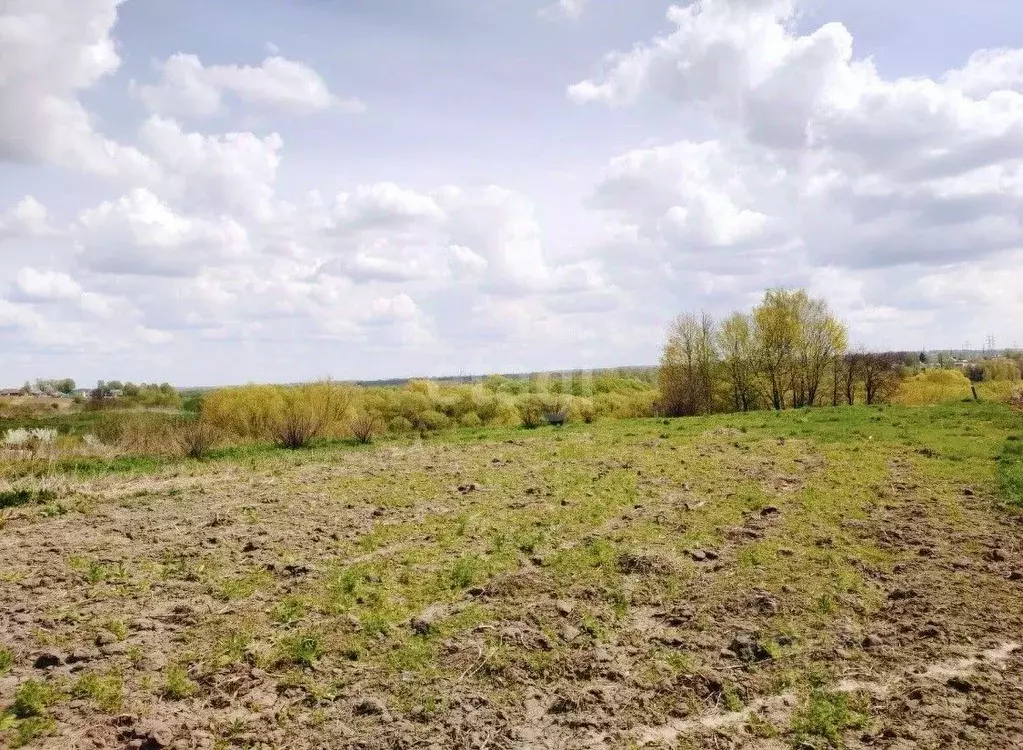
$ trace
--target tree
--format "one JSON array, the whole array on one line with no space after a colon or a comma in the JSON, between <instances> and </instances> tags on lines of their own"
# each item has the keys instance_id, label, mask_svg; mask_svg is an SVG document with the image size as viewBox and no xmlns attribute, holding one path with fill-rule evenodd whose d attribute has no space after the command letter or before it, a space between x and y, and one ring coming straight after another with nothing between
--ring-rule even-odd
<instances>
[{"instance_id":1,"label":"tree","mask_svg":"<svg viewBox=\"0 0 1023 750\"><path fill-rule=\"evenodd\" d=\"M730 386L735 411L745 412L757 407L760 399L756 375L756 355L753 324L749 316L737 311L723 321L717 333L717 343L721 356L725 376Z\"/></svg>"},{"instance_id":2,"label":"tree","mask_svg":"<svg viewBox=\"0 0 1023 750\"><path fill-rule=\"evenodd\" d=\"M887 402L897 389L901 378L901 356L890 354L871 353L863 355L860 361L866 402L869 405Z\"/></svg>"},{"instance_id":3,"label":"tree","mask_svg":"<svg viewBox=\"0 0 1023 750\"><path fill-rule=\"evenodd\" d=\"M766 291L763 301L753 312L755 331L757 369L768 387L771 404L775 410L784 409L785 396L790 387L794 372L793 357L800 333L797 293L782 289L775 289Z\"/></svg>"},{"instance_id":4,"label":"tree","mask_svg":"<svg viewBox=\"0 0 1023 750\"><path fill-rule=\"evenodd\" d=\"M845 326L833 316L826 302L822 299L809 297L801 291L796 294L795 304L798 317L799 334L796 340L796 370L801 388L793 394L794 406L811 406L816 405L821 384L834 356L844 353L847 345L847 335Z\"/></svg>"},{"instance_id":5,"label":"tree","mask_svg":"<svg viewBox=\"0 0 1023 750\"><path fill-rule=\"evenodd\" d=\"M662 358L659 379L663 409L670 416L685 416L711 413L714 406L714 372L717 360L713 319L706 312L698 315L690 313L679 316L672 324Z\"/></svg>"}]
</instances>

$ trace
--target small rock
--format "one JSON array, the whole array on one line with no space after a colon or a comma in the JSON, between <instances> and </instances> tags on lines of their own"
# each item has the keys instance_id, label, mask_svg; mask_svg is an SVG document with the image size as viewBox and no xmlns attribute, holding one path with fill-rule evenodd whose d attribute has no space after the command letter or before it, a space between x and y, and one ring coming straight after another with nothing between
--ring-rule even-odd
<instances>
[{"instance_id":1,"label":"small rock","mask_svg":"<svg viewBox=\"0 0 1023 750\"><path fill-rule=\"evenodd\" d=\"M562 638L567 642L572 642L581 635L581 631L577 628L569 624L567 624L562 627L561 634Z\"/></svg>"},{"instance_id":2,"label":"small rock","mask_svg":"<svg viewBox=\"0 0 1023 750\"><path fill-rule=\"evenodd\" d=\"M99 657L100 655L99 651L92 649L76 649L70 653L66 660L67 664L77 664L91 661Z\"/></svg>"},{"instance_id":3,"label":"small rock","mask_svg":"<svg viewBox=\"0 0 1023 750\"><path fill-rule=\"evenodd\" d=\"M697 562L703 562L708 559L706 553L702 550L693 550L688 553L691 559Z\"/></svg>"},{"instance_id":4,"label":"small rock","mask_svg":"<svg viewBox=\"0 0 1023 750\"><path fill-rule=\"evenodd\" d=\"M95 637L95 644L100 647L118 642L113 633L103 630Z\"/></svg>"},{"instance_id":5,"label":"small rock","mask_svg":"<svg viewBox=\"0 0 1023 750\"><path fill-rule=\"evenodd\" d=\"M972 692L974 689L974 685L967 678L960 676L952 676L946 683L947 686L959 692L966 693Z\"/></svg>"},{"instance_id":6,"label":"small rock","mask_svg":"<svg viewBox=\"0 0 1023 750\"><path fill-rule=\"evenodd\" d=\"M63 656L60 652L53 650L47 650L38 654L33 664L34 668L39 669L48 669L60 665L64 660Z\"/></svg>"},{"instance_id":7,"label":"small rock","mask_svg":"<svg viewBox=\"0 0 1023 750\"><path fill-rule=\"evenodd\" d=\"M127 648L126 644L118 642L114 642L100 646L100 654L107 656L111 656L124 654L126 652Z\"/></svg>"},{"instance_id":8,"label":"small rock","mask_svg":"<svg viewBox=\"0 0 1023 750\"><path fill-rule=\"evenodd\" d=\"M560 615L567 617L573 613L574 609L574 604L571 602L563 600L556 601L556 608Z\"/></svg>"},{"instance_id":9,"label":"small rock","mask_svg":"<svg viewBox=\"0 0 1023 750\"><path fill-rule=\"evenodd\" d=\"M732 640L727 648L739 659L746 662L757 662L767 660L771 658L770 652L751 634L738 634Z\"/></svg>"},{"instance_id":10,"label":"small rock","mask_svg":"<svg viewBox=\"0 0 1023 750\"><path fill-rule=\"evenodd\" d=\"M387 708L383 701L378 698L373 697L369 697L361 700L353 706L353 713L358 716L382 716L387 714Z\"/></svg>"},{"instance_id":11,"label":"small rock","mask_svg":"<svg viewBox=\"0 0 1023 750\"><path fill-rule=\"evenodd\" d=\"M917 592L911 589L898 588L889 593L888 599L894 601L898 601L911 599L917 597Z\"/></svg>"},{"instance_id":12,"label":"small rock","mask_svg":"<svg viewBox=\"0 0 1023 750\"><path fill-rule=\"evenodd\" d=\"M778 613L779 609L779 605L776 599L768 592L757 592L754 600L758 611L763 615L772 616Z\"/></svg>"},{"instance_id":13,"label":"small rock","mask_svg":"<svg viewBox=\"0 0 1023 750\"><path fill-rule=\"evenodd\" d=\"M156 723L150 723L145 726L142 731L138 733L143 741L142 747L155 750L156 749L170 747L174 739L174 731L167 725Z\"/></svg>"},{"instance_id":14,"label":"small rock","mask_svg":"<svg viewBox=\"0 0 1023 750\"><path fill-rule=\"evenodd\" d=\"M441 605L430 606L420 614L411 620L411 626L414 632L421 635L426 635L432 631L437 621L443 617L445 613L445 608Z\"/></svg>"}]
</instances>

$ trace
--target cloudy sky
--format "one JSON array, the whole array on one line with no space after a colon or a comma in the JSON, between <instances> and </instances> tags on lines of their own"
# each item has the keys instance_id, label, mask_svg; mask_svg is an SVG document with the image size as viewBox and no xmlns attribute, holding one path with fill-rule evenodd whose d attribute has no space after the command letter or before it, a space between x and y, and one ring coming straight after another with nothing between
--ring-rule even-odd
<instances>
[{"instance_id":1,"label":"cloudy sky","mask_svg":"<svg viewBox=\"0 0 1023 750\"><path fill-rule=\"evenodd\" d=\"M1023 5L1005 0L704 0L674 5L658 0L0 0L0 386L38 377L168 380L183 385L469 373L653 363L668 319L682 310L747 308L768 285L804 286L826 297L849 324L854 342L873 348L980 346L990 333L1002 347L1023 340Z\"/></svg>"}]
</instances>

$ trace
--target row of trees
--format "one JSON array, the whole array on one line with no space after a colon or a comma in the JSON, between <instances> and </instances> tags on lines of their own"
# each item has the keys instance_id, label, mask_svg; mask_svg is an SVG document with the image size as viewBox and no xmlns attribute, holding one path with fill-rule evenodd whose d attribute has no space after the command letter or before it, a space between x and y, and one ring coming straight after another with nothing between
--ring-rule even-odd
<instances>
[{"instance_id":1,"label":"row of trees","mask_svg":"<svg viewBox=\"0 0 1023 750\"><path fill-rule=\"evenodd\" d=\"M784 409L826 404L855 403L859 397L870 405L888 399L897 387L905 354L848 353L848 330L822 299L809 296L804 290L768 290L761 301L750 313L735 312L719 323L706 313L681 315L672 325L662 357L659 378L662 411L671 417L726 411L749 411L763 408Z\"/></svg>"}]
</instances>

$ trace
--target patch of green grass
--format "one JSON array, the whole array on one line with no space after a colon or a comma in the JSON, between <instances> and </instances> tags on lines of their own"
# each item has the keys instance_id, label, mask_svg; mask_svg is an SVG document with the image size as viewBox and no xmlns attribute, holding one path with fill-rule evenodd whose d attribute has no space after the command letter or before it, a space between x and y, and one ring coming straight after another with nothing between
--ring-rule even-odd
<instances>
[{"instance_id":1,"label":"patch of green grass","mask_svg":"<svg viewBox=\"0 0 1023 750\"><path fill-rule=\"evenodd\" d=\"M93 701L98 709L106 713L115 713L122 708L124 696L124 685L122 676L115 671L104 675L90 672L80 676L71 689L71 697Z\"/></svg>"},{"instance_id":2,"label":"patch of green grass","mask_svg":"<svg viewBox=\"0 0 1023 750\"><path fill-rule=\"evenodd\" d=\"M0 647L0 677L4 677L10 672L13 667L14 661L14 655L12 651L6 647Z\"/></svg>"},{"instance_id":3,"label":"patch of green grass","mask_svg":"<svg viewBox=\"0 0 1023 750\"><path fill-rule=\"evenodd\" d=\"M25 488L7 490L0 492L0 509L6 509L19 507L31 504L41 504L53 500L55 496L53 492L46 490L33 490Z\"/></svg>"},{"instance_id":4,"label":"patch of green grass","mask_svg":"<svg viewBox=\"0 0 1023 750\"><path fill-rule=\"evenodd\" d=\"M198 686L189 678L187 669L181 665L171 665L166 668L161 692L164 697L174 700L180 700L193 696L198 690Z\"/></svg>"},{"instance_id":5,"label":"patch of green grass","mask_svg":"<svg viewBox=\"0 0 1023 750\"><path fill-rule=\"evenodd\" d=\"M33 717L41 717L47 715L47 708L58 701L60 697L60 692L52 686L45 683L33 680L28 680L19 687L9 710L17 719L25 719Z\"/></svg>"},{"instance_id":6,"label":"patch of green grass","mask_svg":"<svg viewBox=\"0 0 1023 750\"><path fill-rule=\"evenodd\" d=\"M1023 441L1007 439L998 458L997 474L1002 498L1005 505L1015 510L1023 511Z\"/></svg>"},{"instance_id":7,"label":"patch of green grass","mask_svg":"<svg viewBox=\"0 0 1023 750\"><path fill-rule=\"evenodd\" d=\"M794 747L840 747L842 743L842 734L848 729L862 729L868 723L867 701L854 695L842 693L833 693L818 689L811 693L809 700L793 718L791 729Z\"/></svg>"},{"instance_id":8,"label":"patch of green grass","mask_svg":"<svg viewBox=\"0 0 1023 750\"><path fill-rule=\"evenodd\" d=\"M290 663L302 667L313 667L323 655L324 649L322 638L319 634L311 633L303 633L284 638L278 645L278 663Z\"/></svg>"},{"instance_id":9,"label":"patch of green grass","mask_svg":"<svg viewBox=\"0 0 1023 750\"><path fill-rule=\"evenodd\" d=\"M12 748L18 748L28 746L39 740L57 734L56 723L53 718L47 715L43 716L35 716L19 720L8 714L0 717L0 738L6 737L8 746Z\"/></svg>"},{"instance_id":10,"label":"patch of green grass","mask_svg":"<svg viewBox=\"0 0 1023 750\"><path fill-rule=\"evenodd\" d=\"M119 640L124 640L128 634L128 626L121 620L109 620L104 623L103 627L112 634Z\"/></svg>"},{"instance_id":11,"label":"patch of green grass","mask_svg":"<svg viewBox=\"0 0 1023 750\"><path fill-rule=\"evenodd\" d=\"M483 570L482 561L478 555L467 554L460 557L452 567L446 572L446 579L451 588L458 589L465 589L470 587L482 578Z\"/></svg>"},{"instance_id":12,"label":"patch of green grass","mask_svg":"<svg viewBox=\"0 0 1023 750\"><path fill-rule=\"evenodd\" d=\"M308 613L308 605L301 597L290 596L279 603L273 610L272 615L275 622L285 625L294 625L301 621Z\"/></svg>"}]
</instances>

